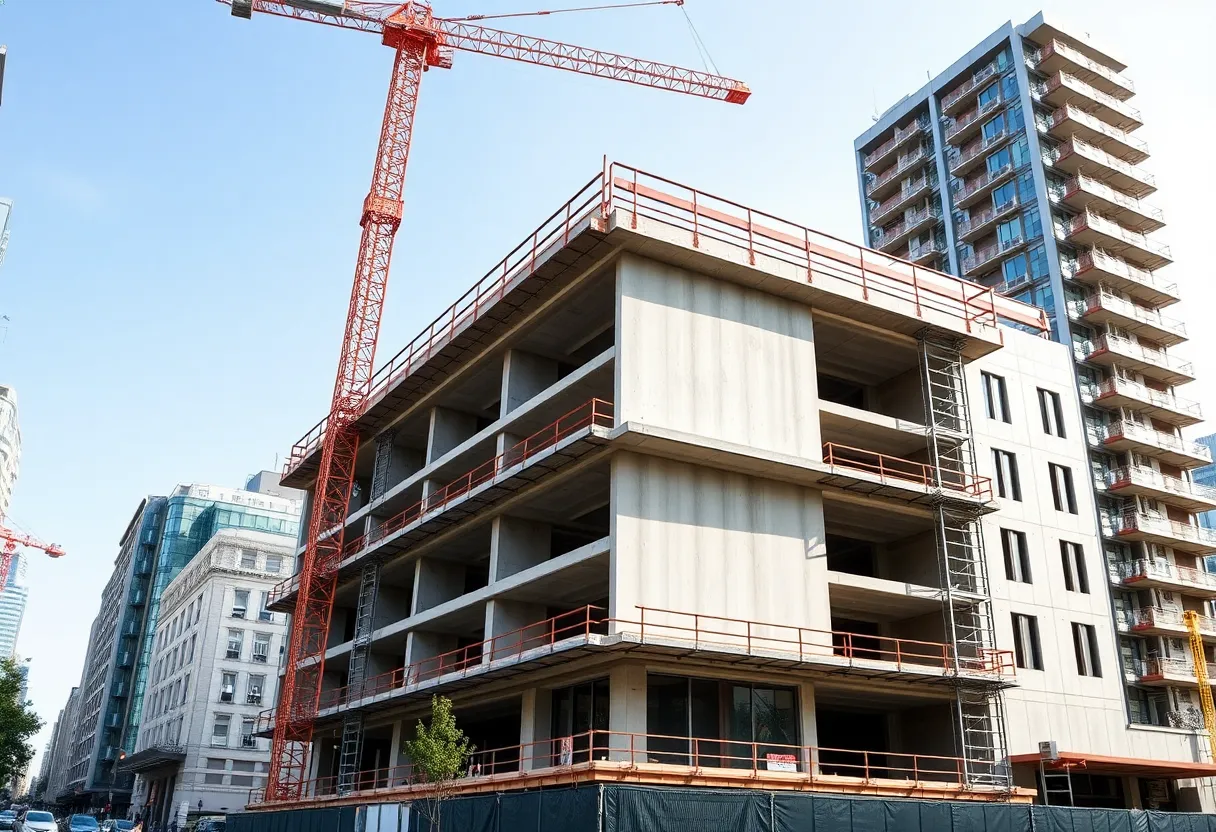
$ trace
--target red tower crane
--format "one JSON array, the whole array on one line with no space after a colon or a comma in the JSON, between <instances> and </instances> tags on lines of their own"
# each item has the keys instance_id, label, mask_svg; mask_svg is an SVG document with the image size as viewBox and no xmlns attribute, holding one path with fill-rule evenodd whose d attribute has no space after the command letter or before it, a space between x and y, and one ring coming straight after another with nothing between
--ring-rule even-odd
<instances>
[{"instance_id":1,"label":"red tower crane","mask_svg":"<svg viewBox=\"0 0 1216 832\"><path fill-rule=\"evenodd\" d=\"M58 544L47 544L27 534L21 533L0 525L0 589L6 585L13 558L20 546L44 551L47 555L53 558L60 558L66 553Z\"/></svg>"},{"instance_id":2,"label":"red tower crane","mask_svg":"<svg viewBox=\"0 0 1216 832\"><path fill-rule=\"evenodd\" d=\"M746 102L751 92L744 83L717 75L474 25L468 21L525 15L475 15L458 19L436 17L426 2L391 3L356 0L218 0L231 6L232 15L248 19L255 11L377 34L395 53L370 191L363 203L360 221L362 233L345 329L301 567L289 649L276 717L266 801L289 801L303 796L308 754L320 694L325 649L336 588L344 525L352 489L359 436L354 424L363 411L371 377L395 234L401 222L405 175L422 73L432 67L451 68L453 50L479 53L738 104ZM683 0L621 3L611 7L682 4Z\"/></svg>"}]
</instances>

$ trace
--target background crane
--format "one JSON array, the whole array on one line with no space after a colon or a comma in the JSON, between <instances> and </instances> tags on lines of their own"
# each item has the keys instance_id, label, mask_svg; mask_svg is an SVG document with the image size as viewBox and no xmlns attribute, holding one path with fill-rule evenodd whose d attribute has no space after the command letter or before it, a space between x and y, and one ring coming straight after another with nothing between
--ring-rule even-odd
<instances>
[{"instance_id":1,"label":"background crane","mask_svg":"<svg viewBox=\"0 0 1216 832\"><path fill-rule=\"evenodd\" d=\"M395 53L370 191L361 207L362 234L346 324L310 516L285 671L276 717L266 801L287 801L303 797L308 753L320 692L325 649L336 587L344 524L351 495L359 436L354 425L363 409L371 377L395 234L401 222L403 187L422 73L431 67L451 68L454 50L479 53L739 104L745 103L751 92L744 83L717 75L474 25L471 20L590 10L568 9L512 15L476 15L457 19L436 17L426 2L390 3L356 0L218 0L231 6L233 16L249 19L255 11L377 34ZM661 0L611 6L682 5L683 0ZM348 756L344 731L344 762Z\"/></svg>"},{"instance_id":2,"label":"background crane","mask_svg":"<svg viewBox=\"0 0 1216 832\"><path fill-rule=\"evenodd\" d=\"M13 559L19 547L22 546L43 551L52 558L60 558L66 553L58 544L47 544L27 534L15 531L0 524L0 589L6 586Z\"/></svg>"}]
</instances>

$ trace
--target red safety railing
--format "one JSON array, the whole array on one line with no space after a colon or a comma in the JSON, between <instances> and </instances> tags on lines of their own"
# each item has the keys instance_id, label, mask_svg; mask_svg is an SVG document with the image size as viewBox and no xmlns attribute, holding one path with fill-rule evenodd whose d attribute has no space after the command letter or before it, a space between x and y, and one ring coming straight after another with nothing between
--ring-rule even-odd
<instances>
[{"instance_id":1,"label":"red safety railing","mask_svg":"<svg viewBox=\"0 0 1216 832\"><path fill-rule=\"evenodd\" d=\"M961 492L984 501L992 500L991 478L937 467L927 464L830 442L823 445L823 461L830 466L849 468L878 476L880 480L897 484L911 483L933 488L939 487Z\"/></svg>"},{"instance_id":2,"label":"red safety railing","mask_svg":"<svg viewBox=\"0 0 1216 832\"><path fill-rule=\"evenodd\" d=\"M634 228L641 217L690 232L692 246L699 249L707 239L746 252L750 264L760 258L795 266L811 284L819 277L835 279L856 288L865 302L881 297L904 302L908 314L921 318L931 313L954 318L965 332L993 329L1002 318L1046 332L1048 326L1045 313L1039 308L995 295L991 289L841 240L731 200L620 163L612 163L585 185L472 288L370 378L363 409L372 405L388 390L417 369L495 305L515 283L532 274L554 247L564 246L589 218L607 218L613 210L622 212ZM323 419L291 449L284 471L288 475L319 449L326 425Z\"/></svg>"},{"instance_id":3,"label":"red safety railing","mask_svg":"<svg viewBox=\"0 0 1216 832\"><path fill-rule=\"evenodd\" d=\"M966 788L965 765L962 757L799 745L790 743L745 741L722 737L701 737L594 730L578 734L474 752L453 786L458 793L465 782L474 789L490 777L501 781L566 771L606 769L644 772L649 766L654 774L693 776L736 779L742 783L766 777L807 783L863 784L906 791L910 786L924 785L939 789ZM409 764L355 772L345 784L335 775L306 780L302 793L310 799L321 800L337 797L355 797L392 790L415 790L425 793L428 784L424 775ZM262 801L260 788L250 791L251 805Z\"/></svg>"},{"instance_id":4,"label":"red safety railing","mask_svg":"<svg viewBox=\"0 0 1216 832\"><path fill-rule=\"evenodd\" d=\"M604 608L589 605L367 679L361 684L322 691L319 708L331 708L453 674L466 673L503 659L518 658L535 649L550 647L571 639L629 632L641 639L671 639L700 648L718 648L736 652L742 649L748 654L778 653L800 661L831 659L855 666L854 662L880 662L894 671L935 669L944 673L959 672L1011 677L1016 673L1012 651L988 649L975 656L955 656L951 645L944 643L813 628L638 606L637 619L609 618Z\"/></svg>"}]
</instances>

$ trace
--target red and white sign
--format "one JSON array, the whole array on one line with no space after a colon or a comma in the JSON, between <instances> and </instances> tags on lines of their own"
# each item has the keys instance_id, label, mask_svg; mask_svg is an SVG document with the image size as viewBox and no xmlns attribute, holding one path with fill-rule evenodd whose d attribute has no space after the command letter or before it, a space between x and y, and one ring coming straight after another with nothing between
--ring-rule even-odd
<instances>
[{"instance_id":1,"label":"red and white sign","mask_svg":"<svg viewBox=\"0 0 1216 832\"><path fill-rule=\"evenodd\" d=\"M767 753L766 758L767 770L773 771L798 772L797 757L792 754L783 754Z\"/></svg>"}]
</instances>

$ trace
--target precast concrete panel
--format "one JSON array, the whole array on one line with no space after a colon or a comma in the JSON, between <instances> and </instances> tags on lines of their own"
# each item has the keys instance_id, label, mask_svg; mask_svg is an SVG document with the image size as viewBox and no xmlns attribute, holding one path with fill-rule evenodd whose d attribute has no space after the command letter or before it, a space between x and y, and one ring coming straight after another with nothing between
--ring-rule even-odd
<instances>
[{"instance_id":1,"label":"precast concrete panel","mask_svg":"<svg viewBox=\"0 0 1216 832\"><path fill-rule=\"evenodd\" d=\"M618 424L633 421L669 428L765 450L814 459L821 459L813 322L809 306L632 255L624 255L618 263L618 375L616 412Z\"/></svg>"},{"instance_id":2,"label":"precast concrete panel","mask_svg":"<svg viewBox=\"0 0 1216 832\"><path fill-rule=\"evenodd\" d=\"M614 618L637 621L641 607L826 630L830 630L830 621L822 495L816 490L648 456L620 452L614 456L612 472L613 539L611 575L611 601ZM668 620L673 627L691 626L691 620L678 616L665 617L647 612L646 622ZM772 632L772 638L793 637L791 633ZM706 626L721 626L721 622L708 622Z\"/></svg>"}]
</instances>

